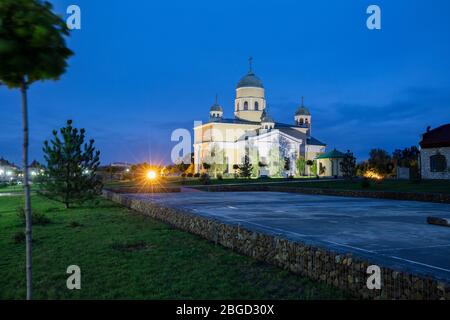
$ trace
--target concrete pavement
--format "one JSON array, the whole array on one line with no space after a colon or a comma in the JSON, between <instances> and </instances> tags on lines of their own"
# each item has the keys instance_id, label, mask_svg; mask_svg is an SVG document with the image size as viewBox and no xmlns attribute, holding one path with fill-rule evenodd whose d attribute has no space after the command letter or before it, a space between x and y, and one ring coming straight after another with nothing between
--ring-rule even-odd
<instances>
[{"instance_id":1,"label":"concrete pavement","mask_svg":"<svg viewBox=\"0 0 450 320\"><path fill-rule=\"evenodd\" d=\"M197 193L135 194L130 196L172 207L181 208L196 214L216 219L231 224L238 224L252 230L278 235L290 239L344 253L349 252L379 264L403 271L427 275L450 282L450 228L426 224L426 216L450 218L450 204L442 204L421 202L311 195L265 192L199 192Z\"/></svg>"}]
</instances>

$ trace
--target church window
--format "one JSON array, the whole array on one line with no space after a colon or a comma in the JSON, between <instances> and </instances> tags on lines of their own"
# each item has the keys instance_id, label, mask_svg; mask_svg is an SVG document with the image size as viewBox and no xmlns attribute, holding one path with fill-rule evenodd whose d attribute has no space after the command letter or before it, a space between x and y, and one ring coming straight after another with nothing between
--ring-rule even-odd
<instances>
[{"instance_id":1,"label":"church window","mask_svg":"<svg viewBox=\"0 0 450 320\"><path fill-rule=\"evenodd\" d=\"M430 157L430 168L431 172L444 172L447 168L447 163L445 155L437 154Z\"/></svg>"},{"instance_id":2,"label":"church window","mask_svg":"<svg viewBox=\"0 0 450 320\"><path fill-rule=\"evenodd\" d=\"M299 125L303 125L304 123L304 122L303 118L300 118L299 121Z\"/></svg>"},{"instance_id":3,"label":"church window","mask_svg":"<svg viewBox=\"0 0 450 320\"><path fill-rule=\"evenodd\" d=\"M257 102L255 102L255 110L258 111L259 109L259 103Z\"/></svg>"},{"instance_id":4,"label":"church window","mask_svg":"<svg viewBox=\"0 0 450 320\"><path fill-rule=\"evenodd\" d=\"M306 125L307 123L308 125L309 121L306 117L305 122Z\"/></svg>"},{"instance_id":5,"label":"church window","mask_svg":"<svg viewBox=\"0 0 450 320\"><path fill-rule=\"evenodd\" d=\"M248 110L248 103L246 100L244 103L244 110Z\"/></svg>"}]
</instances>

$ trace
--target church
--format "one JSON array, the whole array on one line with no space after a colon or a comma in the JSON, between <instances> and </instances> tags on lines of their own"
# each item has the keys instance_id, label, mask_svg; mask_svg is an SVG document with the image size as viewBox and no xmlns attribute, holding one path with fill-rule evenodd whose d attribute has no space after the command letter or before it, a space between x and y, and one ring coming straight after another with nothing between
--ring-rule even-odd
<instances>
[{"instance_id":1,"label":"church","mask_svg":"<svg viewBox=\"0 0 450 320\"><path fill-rule=\"evenodd\" d=\"M315 159L325 152L326 144L320 141L312 136L312 116L309 109L305 107L303 99L297 109L292 111L292 124L280 123L273 119L269 113L265 96L265 90L263 82L254 74L250 58L249 72L237 83L233 118L224 118L224 110L217 100L210 108L209 121L194 127L194 157L195 173L207 172L211 175L221 175L226 176L236 174L237 167L243 164L246 159L252 164L252 177L258 177L262 176L275 177L307 175L319 175L321 169L317 169Z\"/></svg>"}]
</instances>

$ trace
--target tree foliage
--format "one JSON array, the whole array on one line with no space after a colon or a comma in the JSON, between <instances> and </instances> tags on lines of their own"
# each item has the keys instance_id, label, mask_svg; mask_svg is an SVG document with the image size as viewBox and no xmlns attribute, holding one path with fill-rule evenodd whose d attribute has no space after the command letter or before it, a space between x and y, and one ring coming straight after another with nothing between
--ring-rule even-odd
<instances>
[{"instance_id":1,"label":"tree foliage","mask_svg":"<svg viewBox=\"0 0 450 320\"><path fill-rule=\"evenodd\" d=\"M368 165L370 169L381 175L385 176L391 174L393 170L392 163L392 159L388 152L382 149L372 149L369 154Z\"/></svg>"},{"instance_id":2,"label":"tree foliage","mask_svg":"<svg viewBox=\"0 0 450 320\"><path fill-rule=\"evenodd\" d=\"M404 150L397 149L393 152L392 159L395 166L405 167L410 168L417 165L418 160L420 153L419 149L415 146L411 146L413 147L402 149Z\"/></svg>"},{"instance_id":3,"label":"tree foliage","mask_svg":"<svg viewBox=\"0 0 450 320\"><path fill-rule=\"evenodd\" d=\"M243 164L239 166L239 172L241 177L246 178L250 178L252 173L252 169L253 167L251 163L250 164L250 160L249 156L245 155Z\"/></svg>"},{"instance_id":4,"label":"tree foliage","mask_svg":"<svg viewBox=\"0 0 450 320\"><path fill-rule=\"evenodd\" d=\"M56 80L64 73L67 67L67 59L74 53L66 47L65 38L69 33L66 24L61 17L52 12L52 6L48 1L32 0L1 0L0 5L0 80L11 88L21 87L25 82L27 86L36 81L51 79Z\"/></svg>"},{"instance_id":5,"label":"tree foliage","mask_svg":"<svg viewBox=\"0 0 450 320\"><path fill-rule=\"evenodd\" d=\"M43 149L44 157L47 162L47 171L41 187L44 194L53 199L64 203L67 209L72 203L81 203L92 198L100 193L102 185L96 174L97 169L100 163L99 159L100 151L96 150L92 138L89 142L85 142L85 129L78 130L72 126L72 120L67 120L67 126L60 129L60 137L55 129L53 132L53 139L49 142L45 140Z\"/></svg>"},{"instance_id":6,"label":"tree foliage","mask_svg":"<svg viewBox=\"0 0 450 320\"><path fill-rule=\"evenodd\" d=\"M289 157L285 157L284 160L284 170L288 172L291 170L291 161Z\"/></svg>"},{"instance_id":7,"label":"tree foliage","mask_svg":"<svg viewBox=\"0 0 450 320\"><path fill-rule=\"evenodd\" d=\"M296 162L297 169L299 177L300 176L304 176L305 174L306 165L306 161L304 157L300 155L297 159Z\"/></svg>"},{"instance_id":8,"label":"tree foliage","mask_svg":"<svg viewBox=\"0 0 450 320\"><path fill-rule=\"evenodd\" d=\"M343 177L350 180L356 175L356 159L353 154L348 150L340 164Z\"/></svg>"}]
</instances>

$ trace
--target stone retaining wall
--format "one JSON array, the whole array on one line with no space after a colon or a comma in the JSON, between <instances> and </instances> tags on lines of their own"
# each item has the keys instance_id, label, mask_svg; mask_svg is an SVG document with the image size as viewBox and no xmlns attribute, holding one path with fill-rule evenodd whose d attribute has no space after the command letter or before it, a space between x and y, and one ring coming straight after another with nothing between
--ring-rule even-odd
<instances>
[{"instance_id":1,"label":"stone retaining wall","mask_svg":"<svg viewBox=\"0 0 450 320\"><path fill-rule=\"evenodd\" d=\"M308 277L348 291L358 297L374 299L450 299L450 287L448 283L439 282L435 280L392 270L388 268L381 267L382 281L382 290L368 290L366 284L367 278L366 269L372 263L354 257L350 254L341 254L274 236L251 231L235 225L224 224L216 220L198 216L176 209L164 207L156 204L130 198L125 195L104 191L103 195L108 199L168 224L174 227L197 235L240 253L279 267L300 275Z\"/></svg>"},{"instance_id":2,"label":"stone retaining wall","mask_svg":"<svg viewBox=\"0 0 450 320\"><path fill-rule=\"evenodd\" d=\"M316 195L347 196L345 197L359 197L383 199L417 201L443 203L450 203L450 194L418 193L402 192L380 191L341 190L333 189L312 188L266 185L254 185L248 184L246 185L220 185L195 187L199 189L211 192L236 192L243 191L247 192L252 191L260 191L279 192L298 193Z\"/></svg>"}]
</instances>

